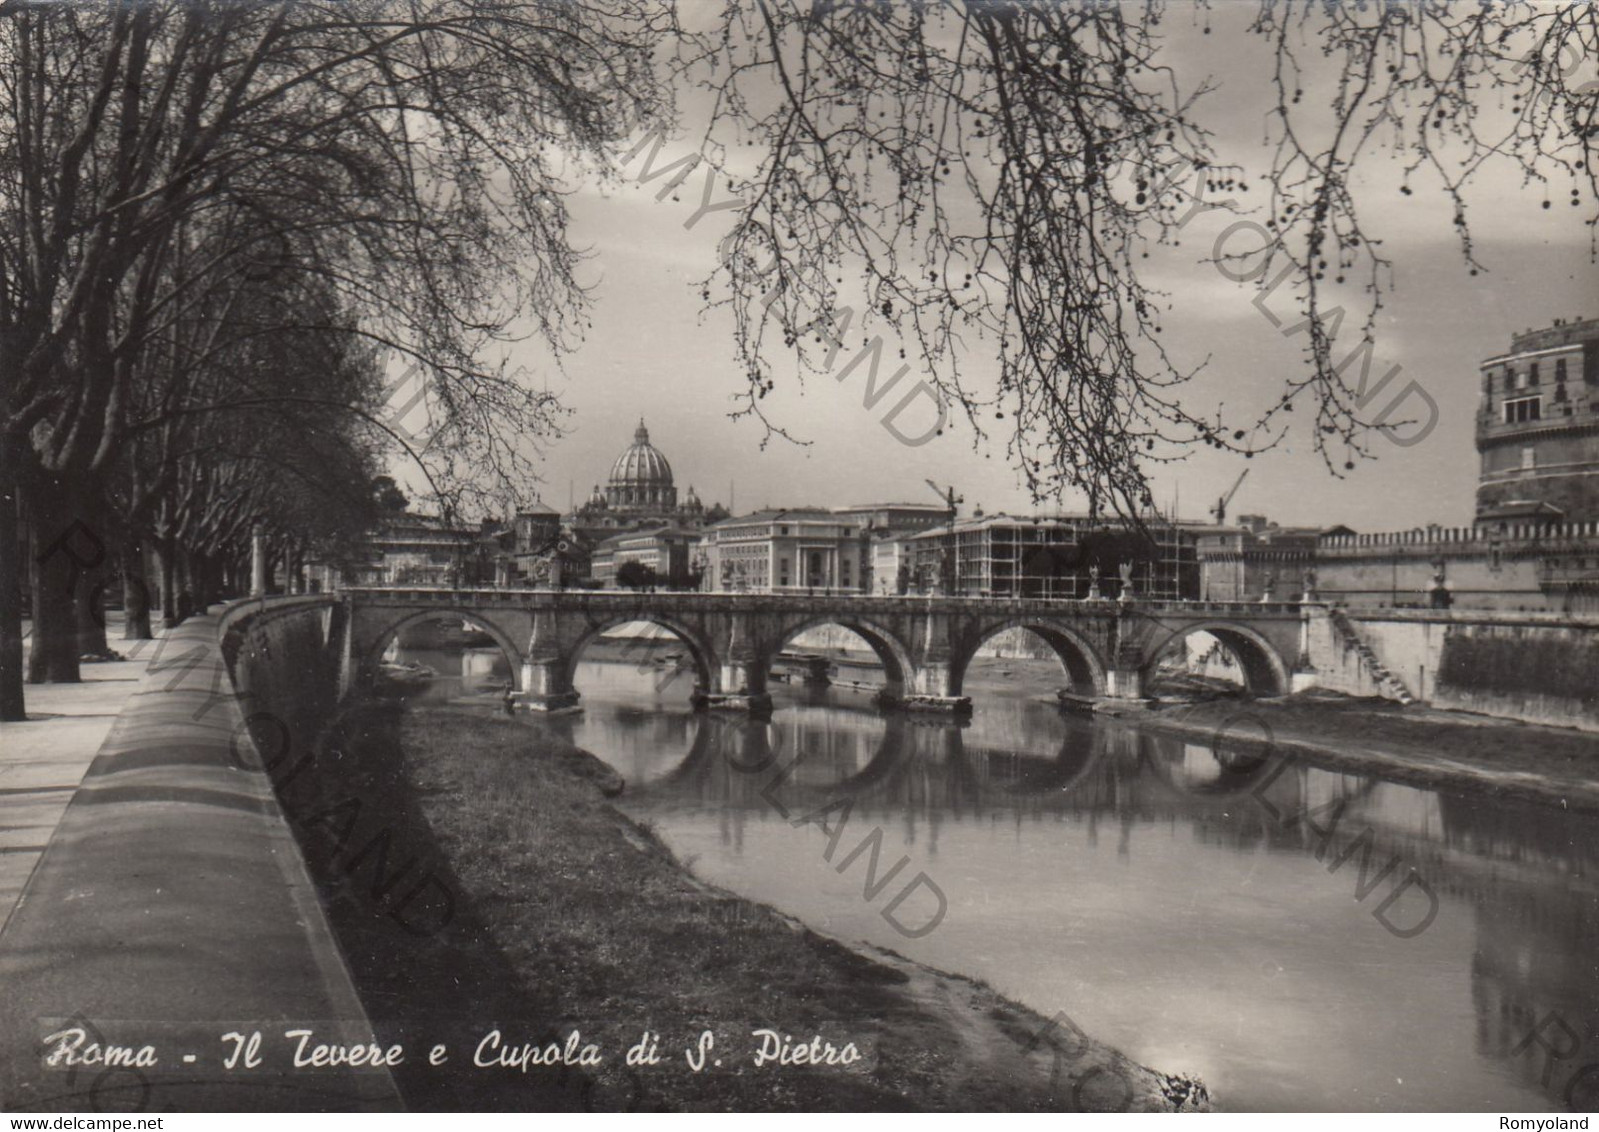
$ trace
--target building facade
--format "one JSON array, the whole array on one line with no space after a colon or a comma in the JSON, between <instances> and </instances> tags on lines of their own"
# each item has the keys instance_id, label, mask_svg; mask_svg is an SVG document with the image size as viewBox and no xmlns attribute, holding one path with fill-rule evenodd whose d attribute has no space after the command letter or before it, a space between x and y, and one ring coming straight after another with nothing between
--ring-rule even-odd
<instances>
[{"instance_id":1,"label":"building facade","mask_svg":"<svg viewBox=\"0 0 1599 1132\"><path fill-rule=\"evenodd\" d=\"M1278 600L1294 600L1304 593L1317 563L1318 543L1324 532L1319 528L1279 526L1258 515L1239 516L1238 525L1209 527L1196 531L1196 550L1200 571L1200 598L1209 601L1256 601L1269 595ZM1336 532L1352 533L1341 527Z\"/></svg>"},{"instance_id":2,"label":"building facade","mask_svg":"<svg viewBox=\"0 0 1599 1132\"><path fill-rule=\"evenodd\" d=\"M866 525L849 515L818 508L763 510L750 515L727 519L705 529L699 548L703 576L700 588L716 592L817 592L856 593L869 591L871 555Z\"/></svg>"},{"instance_id":3,"label":"building facade","mask_svg":"<svg viewBox=\"0 0 1599 1132\"><path fill-rule=\"evenodd\" d=\"M832 513L877 533L890 534L910 534L947 523L950 512L946 505L902 503L886 503L847 506L834 508Z\"/></svg>"},{"instance_id":4,"label":"building facade","mask_svg":"<svg viewBox=\"0 0 1599 1132\"><path fill-rule=\"evenodd\" d=\"M495 550L494 584L498 586L560 588L582 582L590 576L590 542L568 527L558 512L541 502L514 514L509 529L500 531Z\"/></svg>"},{"instance_id":5,"label":"building facade","mask_svg":"<svg viewBox=\"0 0 1599 1132\"><path fill-rule=\"evenodd\" d=\"M630 562L648 570L658 586L674 588L687 587L695 581L691 571L700 534L674 526L619 533L597 545L591 555L591 576L593 581L605 589L619 586L618 573Z\"/></svg>"},{"instance_id":6,"label":"building facade","mask_svg":"<svg viewBox=\"0 0 1599 1132\"><path fill-rule=\"evenodd\" d=\"M364 563L344 571L343 582L353 585L385 586L454 587L470 583L480 532L477 527L449 523L437 515L407 512L384 519L367 540L368 554Z\"/></svg>"},{"instance_id":7,"label":"building facade","mask_svg":"<svg viewBox=\"0 0 1599 1132\"><path fill-rule=\"evenodd\" d=\"M1599 518L1599 319L1556 320L1551 326L1513 336L1509 352L1489 358L1481 364L1481 391L1475 437L1480 463L1476 510L1478 523L1517 522L1583 523Z\"/></svg>"}]
</instances>

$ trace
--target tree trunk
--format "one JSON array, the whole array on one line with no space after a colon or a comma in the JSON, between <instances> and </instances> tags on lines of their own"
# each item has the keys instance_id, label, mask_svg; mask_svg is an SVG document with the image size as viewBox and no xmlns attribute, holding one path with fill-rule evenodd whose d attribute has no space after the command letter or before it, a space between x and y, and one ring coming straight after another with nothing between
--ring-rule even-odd
<instances>
[{"instance_id":1,"label":"tree trunk","mask_svg":"<svg viewBox=\"0 0 1599 1132\"><path fill-rule=\"evenodd\" d=\"M203 611L217 600L217 562L214 556L207 554L196 555L194 562L195 575L194 579L195 607L197 612Z\"/></svg>"},{"instance_id":2,"label":"tree trunk","mask_svg":"<svg viewBox=\"0 0 1599 1132\"><path fill-rule=\"evenodd\" d=\"M178 612L177 552L175 538L163 537L157 541L157 555L159 560L161 593L162 620L164 627L170 629L177 626L181 619Z\"/></svg>"},{"instance_id":3,"label":"tree trunk","mask_svg":"<svg viewBox=\"0 0 1599 1132\"><path fill-rule=\"evenodd\" d=\"M152 638L150 611L150 594L145 568L144 545L138 537L131 536L125 540L122 558L122 576L124 619L123 640L146 640Z\"/></svg>"},{"instance_id":4,"label":"tree trunk","mask_svg":"<svg viewBox=\"0 0 1599 1132\"><path fill-rule=\"evenodd\" d=\"M28 659L27 678L30 683L67 683L80 681L79 652L78 596L87 570L99 566L104 560L106 547L83 517L82 492L66 484L61 477L51 477L42 484L30 484L25 498L34 538L33 571L34 575L32 647Z\"/></svg>"},{"instance_id":5,"label":"tree trunk","mask_svg":"<svg viewBox=\"0 0 1599 1132\"><path fill-rule=\"evenodd\" d=\"M179 548L176 557L177 592L176 601L176 611L179 622L185 620L195 612L194 601L195 556L193 552L185 548Z\"/></svg>"},{"instance_id":6,"label":"tree trunk","mask_svg":"<svg viewBox=\"0 0 1599 1132\"><path fill-rule=\"evenodd\" d=\"M18 519L19 494L11 439L0 438L0 721L14 722L26 719L25 708L22 621L20 532Z\"/></svg>"},{"instance_id":7,"label":"tree trunk","mask_svg":"<svg viewBox=\"0 0 1599 1132\"><path fill-rule=\"evenodd\" d=\"M109 645L106 629L106 590L115 573L108 562L88 571L78 581L75 607L78 630L78 648L80 659L85 656L108 659L114 655Z\"/></svg>"}]
</instances>

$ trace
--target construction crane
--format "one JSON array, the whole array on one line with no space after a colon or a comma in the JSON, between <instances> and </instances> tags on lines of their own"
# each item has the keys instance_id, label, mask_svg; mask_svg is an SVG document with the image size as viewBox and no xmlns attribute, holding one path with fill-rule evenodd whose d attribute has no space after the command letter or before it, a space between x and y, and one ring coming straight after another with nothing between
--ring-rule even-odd
<instances>
[{"instance_id":1,"label":"construction crane","mask_svg":"<svg viewBox=\"0 0 1599 1132\"><path fill-rule=\"evenodd\" d=\"M939 583L937 588L952 588L953 581L952 576L956 536L954 528L957 515L957 506L965 501L963 496L957 496L954 487L942 488L931 479L925 479L926 484L944 500L947 508L948 530L940 554ZM935 587L930 586L928 591L930 597Z\"/></svg>"},{"instance_id":2,"label":"construction crane","mask_svg":"<svg viewBox=\"0 0 1599 1132\"><path fill-rule=\"evenodd\" d=\"M1251 469L1246 467L1227 493L1219 499L1216 505L1210 511L1218 524L1223 524L1225 520L1227 507Z\"/></svg>"},{"instance_id":3,"label":"construction crane","mask_svg":"<svg viewBox=\"0 0 1599 1132\"><path fill-rule=\"evenodd\" d=\"M931 479L924 480L929 487L945 501L951 523L955 521L957 505L964 503L964 498L956 495L954 487L942 488Z\"/></svg>"}]
</instances>

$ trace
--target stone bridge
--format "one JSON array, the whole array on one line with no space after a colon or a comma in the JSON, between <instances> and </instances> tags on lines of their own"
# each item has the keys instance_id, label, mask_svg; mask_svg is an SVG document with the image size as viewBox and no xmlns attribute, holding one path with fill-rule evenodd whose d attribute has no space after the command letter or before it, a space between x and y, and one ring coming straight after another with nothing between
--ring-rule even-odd
<instances>
[{"instance_id":1,"label":"stone bridge","mask_svg":"<svg viewBox=\"0 0 1599 1132\"><path fill-rule=\"evenodd\" d=\"M1234 603L1019 599L949 596L795 595L553 590L366 588L341 591L347 607L346 676L369 679L389 643L406 627L447 614L477 625L494 638L519 676L519 699L533 710L574 708L579 697L573 679L583 648L609 630L632 621L658 624L680 639L696 670L696 705L764 710L771 706L766 682L774 660L798 634L825 625L840 625L865 639L885 669L884 701L915 709L966 711L971 703L962 690L966 668L986 640L1014 626L1031 630L1050 644L1062 662L1067 691L1085 698L1140 699L1160 658L1190 634L1206 630L1237 656L1251 695L1285 694L1305 652L1305 619L1312 607L1295 602Z\"/></svg>"}]
</instances>

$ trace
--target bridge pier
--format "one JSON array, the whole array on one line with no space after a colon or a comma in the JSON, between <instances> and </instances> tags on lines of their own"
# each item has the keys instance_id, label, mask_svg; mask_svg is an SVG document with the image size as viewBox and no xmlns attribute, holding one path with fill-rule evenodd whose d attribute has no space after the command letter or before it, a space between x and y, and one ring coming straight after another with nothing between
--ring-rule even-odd
<instances>
[{"instance_id":1,"label":"bridge pier","mask_svg":"<svg viewBox=\"0 0 1599 1132\"><path fill-rule=\"evenodd\" d=\"M558 659L526 660L522 666L521 688L516 697L516 702L531 711L550 713L582 710L579 705L580 695L567 681L565 662Z\"/></svg>"},{"instance_id":2,"label":"bridge pier","mask_svg":"<svg viewBox=\"0 0 1599 1132\"><path fill-rule=\"evenodd\" d=\"M1136 667L1107 669L1106 676L1106 697L1110 699L1125 700L1141 700L1146 698L1142 671Z\"/></svg>"},{"instance_id":3,"label":"bridge pier","mask_svg":"<svg viewBox=\"0 0 1599 1132\"><path fill-rule=\"evenodd\" d=\"M742 711L757 715L769 715L774 707L767 686L769 661L758 654L744 612L736 612L730 618L728 639L721 665L712 673L713 687L694 691L693 704L697 710Z\"/></svg>"},{"instance_id":4,"label":"bridge pier","mask_svg":"<svg viewBox=\"0 0 1599 1132\"><path fill-rule=\"evenodd\" d=\"M1117 635L1111 664L1107 666L1105 675L1106 695L1108 699L1124 701L1144 701L1148 699L1145 684L1145 675L1148 662L1152 659L1146 656L1143 635L1123 623L1119 616L1117 624Z\"/></svg>"},{"instance_id":5,"label":"bridge pier","mask_svg":"<svg viewBox=\"0 0 1599 1132\"><path fill-rule=\"evenodd\" d=\"M567 661L555 643L556 634L548 614L541 611L534 614L527 656L523 661L521 687L516 702L531 711L549 713L580 711L580 694L571 686Z\"/></svg>"},{"instance_id":6,"label":"bridge pier","mask_svg":"<svg viewBox=\"0 0 1599 1132\"><path fill-rule=\"evenodd\" d=\"M831 685L829 674L830 663L825 656L817 656L806 659L804 682L807 686L820 687L827 687Z\"/></svg>"},{"instance_id":7,"label":"bridge pier","mask_svg":"<svg viewBox=\"0 0 1599 1132\"><path fill-rule=\"evenodd\" d=\"M956 694L953 668L948 659L924 661L914 676L913 690L898 697L893 706L908 711L944 713L960 716L972 714L971 697Z\"/></svg>"},{"instance_id":8,"label":"bridge pier","mask_svg":"<svg viewBox=\"0 0 1599 1132\"><path fill-rule=\"evenodd\" d=\"M699 710L742 711L757 715L770 714L773 709L772 697L767 689L767 669L765 663L755 659L741 659L723 663L716 674L718 687L710 689L696 689L693 699L694 706Z\"/></svg>"}]
</instances>

